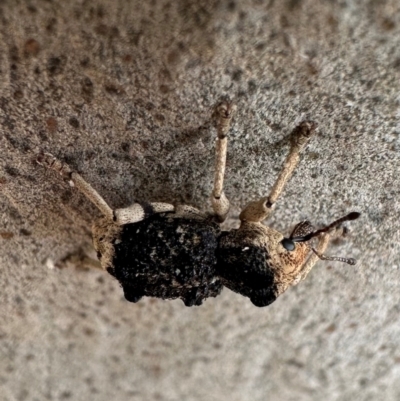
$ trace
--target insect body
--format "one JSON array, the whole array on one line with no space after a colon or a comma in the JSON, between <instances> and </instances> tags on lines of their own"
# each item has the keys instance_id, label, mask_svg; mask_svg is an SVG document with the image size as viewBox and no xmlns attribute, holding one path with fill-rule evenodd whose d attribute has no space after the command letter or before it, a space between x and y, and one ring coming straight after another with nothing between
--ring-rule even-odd
<instances>
[{"instance_id":1,"label":"insect body","mask_svg":"<svg viewBox=\"0 0 400 401\"><path fill-rule=\"evenodd\" d=\"M240 214L241 226L228 232L221 231L220 223L224 221L229 211L229 202L223 191L227 144L227 135L236 106L225 101L216 108L217 131L216 164L212 197L213 214L204 213L190 206L159 203L134 204L126 208L113 210L87 182L67 165L49 154L43 154L38 157L38 163L57 171L100 209L104 216L93 225L93 241L102 269L106 270L120 282L127 301L138 302L144 295L166 299L182 299L186 306L201 305L206 298L218 296L224 286L249 298L257 306L265 306L271 303L290 286L304 279L319 259L337 260L351 264L355 263L354 259L332 258L323 255L331 236L340 233L340 223L358 218L359 213L354 212L317 231L306 221L299 223L288 238L261 223L270 215L274 205L299 161L299 154L316 131L316 123L304 120L292 133L290 152L269 196L249 203ZM318 242L316 249L312 245L313 238L317 238Z\"/></svg>"}]
</instances>

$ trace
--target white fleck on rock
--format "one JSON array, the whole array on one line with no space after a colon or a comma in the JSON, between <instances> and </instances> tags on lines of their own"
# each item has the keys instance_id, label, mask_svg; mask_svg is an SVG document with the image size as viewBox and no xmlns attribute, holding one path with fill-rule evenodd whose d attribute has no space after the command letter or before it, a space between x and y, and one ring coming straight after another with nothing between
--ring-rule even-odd
<instances>
[{"instance_id":1,"label":"white fleck on rock","mask_svg":"<svg viewBox=\"0 0 400 401\"><path fill-rule=\"evenodd\" d=\"M45 265L48 269L53 270L55 269L55 265L54 261L50 258L47 258L45 262Z\"/></svg>"}]
</instances>

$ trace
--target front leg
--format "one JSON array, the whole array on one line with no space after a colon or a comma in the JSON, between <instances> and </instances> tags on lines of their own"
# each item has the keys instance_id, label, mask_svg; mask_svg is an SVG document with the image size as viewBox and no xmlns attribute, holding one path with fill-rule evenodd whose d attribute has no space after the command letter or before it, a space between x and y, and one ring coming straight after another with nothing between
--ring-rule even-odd
<instances>
[{"instance_id":1,"label":"front leg","mask_svg":"<svg viewBox=\"0 0 400 401\"><path fill-rule=\"evenodd\" d=\"M324 254L325 250L326 250L330 240L336 238L344 236L347 234L347 228L343 226L334 228L334 230L326 232L321 232L318 237L319 241L316 249L312 247L308 243L308 246L313 253L308 259L291 285L297 285L302 279L303 281L319 259L320 260L338 261L352 265L356 265L356 260L352 258L336 257L332 256L328 256ZM352 215L352 217L358 218L359 214L357 213L353 213L344 217L347 218ZM333 223L334 225L337 221ZM337 220L340 221L341 219Z\"/></svg>"},{"instance_id":2,"label":"front leg","mask_svg":"<svg viewBox=\"0 0 400 401\"><path fill-rule=\"evenodd\" d=\"M297 285L301 281L305 279L314 266L320 259L319 255L323 254L327 248L331 237L329 233L325 233L320 236L318 244L316 250L317 253L313 253L307 260L301 269L296 277L290 285Z\"/></svg>"},{"instance_id":3,"label":"front leg","mask_svg":"<svg viewBox=\"0 0 400 401\"><path fill-rule=\"evenodd\" d=\"M292 175L300 159L300 153L314 134L317 126L316 122L310 121L303 121L300 125L293 130L291 137L291 148L283 167L268 197L264 197L256 201L250 202L240 214L240 221L260 222L268 218L271 213L273 205L281 194L286 184Z\"/></svg>"}]
</instances>

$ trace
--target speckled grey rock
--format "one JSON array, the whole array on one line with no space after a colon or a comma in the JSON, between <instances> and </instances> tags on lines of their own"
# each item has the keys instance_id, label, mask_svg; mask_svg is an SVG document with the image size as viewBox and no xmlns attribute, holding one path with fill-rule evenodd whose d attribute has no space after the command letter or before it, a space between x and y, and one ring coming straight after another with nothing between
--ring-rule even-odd
<instances>
[{"instance_id":1,"label":"speckled grey rock","mask_svg":"<svg viewBox=\"0 0 400 401\"><path fill-rule=\"evenodd\" d=\"M232 1L83 1L5 0L0 5L0 398L5 401L24 400L192 400L367 401L400 399L399 249L400 171L400 4L397 0L375 1L340 0L335 2L306 0ZM320 261L304 282L284 294L268 308L257 309L246 299L226 289L219 298L211 298L200 308L186 308L181 302L145 299L134 305L125 301L116 280L103 272L53 268L78 248L90 248L90 225L98 212L56 176L34 164L35 154L45 150L70 163L116 208L137 201L187 202L206 211L212 184L215 134L209 122L212 108L223 95L234 99L238 107L229 142L226 187L232 208L226 227L237 227L237 215L246 202L268 193L288 150L287 136L300 119L311 118L319 123L319 134L311 143L268 224L286 233L300 220L309 219L317 227L355 209L364 214L353 224L349 237L331 246L329 254L358 258L357 267Z\"/></svg>"}]
</instances>

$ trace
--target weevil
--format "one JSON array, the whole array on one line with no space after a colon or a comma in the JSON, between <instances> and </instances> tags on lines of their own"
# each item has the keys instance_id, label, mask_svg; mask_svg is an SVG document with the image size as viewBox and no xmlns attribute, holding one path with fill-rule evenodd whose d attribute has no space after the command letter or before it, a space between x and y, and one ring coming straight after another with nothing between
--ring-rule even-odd
<instances>
[{"instance_id":1,"label":"weevil","mask_svg":"<svg viewBox=\"0 0 400 401\"><path fill-rule=\"evenodd\" d=\"M302 121L290 134L290 150L282 169L268 196L248 203L239 215L240 228L222 232L220 224L226 219L230 205L223 189L226 162L228 133L236 107L232 102L224 101L217 106L214 114L217 134L216 143L216 158L213 188L211 196L212 213L206 213L187 205L175 205L161 202L135 203L123 209L112 209L92 186L66 164L46 152L37 157L38 163L57 172L74 187L86 196L102 213L103 217L94 223L92 228L94 245L101 267L117 279L123 288L125 299L136 303L144 296L172 299L180 298L186 306L201 305L206 298L218 296L224 286L250 299L253 304L260 307L267 306L290 287L304 279L319 259L339 261L355 265L355 260L351 258L327 257L324 253L332 236L341 231L343 222L356 219L361 214L353 212L316 231L309 221L299 222L288 237L261 223L270 216L274 206L300 159L300 154L316 131L317 125L314 121ZM312 243L314 238L318 241L315 248Z\"/></svg>"}]
</instances>

